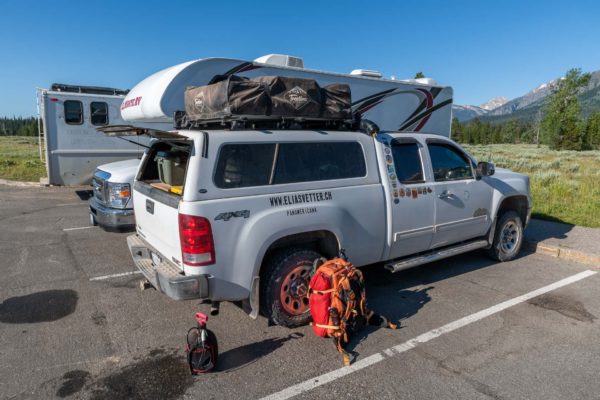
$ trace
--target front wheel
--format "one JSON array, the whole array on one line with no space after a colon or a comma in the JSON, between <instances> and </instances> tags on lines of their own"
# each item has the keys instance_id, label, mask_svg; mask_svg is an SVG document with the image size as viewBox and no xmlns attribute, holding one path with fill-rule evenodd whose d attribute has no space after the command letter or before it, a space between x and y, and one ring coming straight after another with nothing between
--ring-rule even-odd
<instances>
[{"instance_id":1,"label":"front wheel","mask_svg":"<svg viewBox=\"0 0 600 400\"><path fill-rule=\"evenodd\" d=\"M288 249L276 255L269 263L261 277L261 309L264 315L276 324L292 328L309 323L311 319L307 294L314 260L323 256L315 251L304 249Z\"/></svg>"},{"instance_id":2,"label":"front wheel","mask_svg":"<svg viewBox=\"0 0 600 400\"><path fill-rule=\"evenodd\" d=\"M492 246L489 250L489 255L493 258L501 262L513 260L518 254L522 245L523 239L523 227L521 219L517 213L513 211L508 211L501 215L496 226L494 238Z\"/></svg>"}]
</instances>

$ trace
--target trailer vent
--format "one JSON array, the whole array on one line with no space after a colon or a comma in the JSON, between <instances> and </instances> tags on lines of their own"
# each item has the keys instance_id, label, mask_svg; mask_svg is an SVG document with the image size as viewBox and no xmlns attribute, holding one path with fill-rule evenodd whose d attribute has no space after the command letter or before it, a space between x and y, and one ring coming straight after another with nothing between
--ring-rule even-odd
<instances>
[{"instance_id":1,"label":"trailer vent","mask_svg":"<svg viewBox=\"0 0 600 400\"><path fill-rule=\"evenodd\" d=\"M258 63L268 64L286 67L304 68L304 63L302 58L288 55L276 54L269 54L255 59L254 61Z\"/></svg>"},{"instance_id":2,"label":"trailer vent","mask_svg":"<svg viewBox=\"0 0 600 400\"><path fill-rule=\"evenodd\" d=\"M382 74L379 71L362 69L355 69L349 74L351 75L367 77L376 78L382 78Z\"/></svg>"}]
</instances>

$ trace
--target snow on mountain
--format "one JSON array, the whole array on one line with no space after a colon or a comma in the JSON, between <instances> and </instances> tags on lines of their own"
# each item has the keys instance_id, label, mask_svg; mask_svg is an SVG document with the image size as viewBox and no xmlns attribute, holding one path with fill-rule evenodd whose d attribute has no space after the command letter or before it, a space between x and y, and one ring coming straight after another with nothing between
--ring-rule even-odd
<instances>
[{"instance_id":1,"label":"snow on mountain","mask_svg":"<svg viewBox=\"0 0 600 400\"><path fill-rule=\"evenodd\" d=\"M501 106L509 101L508 99L502 96L498 96L480 105L479 107L485 110L489 111Z\"/></svg>"},{"instance_id":2,"label":"snow on mountain","mask_svg":"<svg viewBox=\"0 0 600 400\"><path fill-rule=\"evenodd\" d=\"M461 122L469 120L483 115L488 111L478 106L468 105L463 105L453 104L452 107L453 118L457 118Z\"/></svg>"},{"instance_id":3,"label":"snow on mountain","mask_svg":"<svg viewBox=\"0 0 600 400\"><path fill-rule=\"evenodd\" d=\"M540 85L531 91L524 95L511 100L496 108L491 110L487 115L490 116L497 116L509 114L526 107L551 94L553 90L560 80L556 79Z\"/></svg>"}]
</instances>

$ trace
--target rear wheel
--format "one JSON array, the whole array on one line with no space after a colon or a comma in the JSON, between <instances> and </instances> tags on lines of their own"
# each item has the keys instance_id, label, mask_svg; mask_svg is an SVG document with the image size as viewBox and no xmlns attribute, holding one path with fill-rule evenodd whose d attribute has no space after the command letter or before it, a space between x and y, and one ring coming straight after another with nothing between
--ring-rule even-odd
<instances>
[{"instance_id":1,"label":"rear wheel","mask_svg":"<svg viewBox=\"0 0 600 400\"><path fill-rule=\"evenodd\" d=\"M261 310L265 316L278 325L289 327L295 327L307 324L311 320L307 293L314 260L321 257L321 254L311 250L295 248L286 250L277 254L265 267L265 271L261 277Z\"/></svg>"},{"instance_id":2,"label":"rear wheel","mask_svg":"<svg viewBox=\"0 0 600 400\"><path fill-rule=\"evenodd\" d=\"M496 228L492 247L489 250L489 255L493 258L501 262L513 260L518 254L522 245L523 239L523 228L521 219L517 213L513 211L507 211L500 216Z\"/></svg>"}]
</instances>

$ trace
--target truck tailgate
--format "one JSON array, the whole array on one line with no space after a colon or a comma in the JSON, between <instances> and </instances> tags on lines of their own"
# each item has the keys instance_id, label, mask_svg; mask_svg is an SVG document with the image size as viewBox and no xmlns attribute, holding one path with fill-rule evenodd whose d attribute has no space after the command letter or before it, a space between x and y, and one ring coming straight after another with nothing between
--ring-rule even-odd
<instances>
[{"instance_id":1,"label":"truck tailgate","mask_svg":"<svg viewBox=\"0 0 600 400\"><path fill-rule=\"evenodd\" d=\"M175 195L169 194L146 183L137 181L134 186L134 195L133 197L136 216L137 232L143 238L160 253L152 257L165 257L166 259L159 260L173 262L182 269L180 244L178 222L178 205L180 197Z\"/></svg>"}]
</instances>

